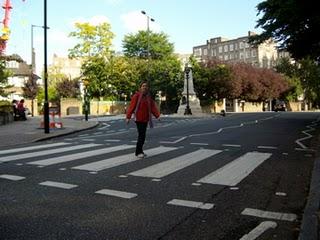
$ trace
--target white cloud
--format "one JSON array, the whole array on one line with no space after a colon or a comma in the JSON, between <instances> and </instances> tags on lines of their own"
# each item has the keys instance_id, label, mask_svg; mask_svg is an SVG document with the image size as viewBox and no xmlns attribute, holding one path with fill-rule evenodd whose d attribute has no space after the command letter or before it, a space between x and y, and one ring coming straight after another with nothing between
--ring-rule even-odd
<instances>
[{"instance_id":1,"label":"white cloud","mask_svg":"<svg viewBox=\"0 0 320 240\"><path fill-rule=\"evenodd\" d=\"M125 14L121 15L121 19L124 25L125 29L129 32L136 32L140 30L146 30L147 28L147 16L143 14L139 11L133 11ZM149 28L151 31L158 32L160 31L160 25L155 22L150 21L150 18L149 21Z\"/></svg>"}]
</instances>

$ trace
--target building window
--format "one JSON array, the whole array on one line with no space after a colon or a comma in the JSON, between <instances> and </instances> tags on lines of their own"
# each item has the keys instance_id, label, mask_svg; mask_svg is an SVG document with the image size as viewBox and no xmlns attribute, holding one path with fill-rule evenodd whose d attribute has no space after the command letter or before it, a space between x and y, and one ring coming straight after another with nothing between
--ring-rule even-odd
<instances>
[{"instance_id":1,"label":"building window","mask_svg":"<svg viewBox=\"0 0 320 240\"><path fill-rule=\"evenodd\" d=\"M254 48L252 51L252 57L256 57L256 50Z\"/></svg>"},{"instance_id":2,"label":"building window","mask_svg":"<svg viewBox=\"0 0 320 240\"><path fill-rule=\"evenodd\" d=\"M239 49L243 49L244 47L244 43L242 42L240 42L239 47Z\"/></svg>"},{"instance_id":3,"label":"building window","mask_svg":"<svg viewBox=\"0 0 320 240\"><path fill-rule=\"evenodd\" d=\"M228 45L225 45L224 48L224 52L228 52Z\"/></svg>"},{"instance_id":4,"label":"building window","mask_svg":"<svg viewBox=\"0 0 320 240\"><path fill-rule=\"evenodd\" d=\"M229 56L228 55L224 55L224 59L226 62L229 58Z\"/></svg>"},{"instance_id":5,"label":"building window","mask_svg":"<svg viewBox=\"0 0 320 240\"><path fill-rule=\"evenodd\" d=\"M231 44L229 46L230 51L233 51L234 50L234 46L235 45Z\"/></svg>"},{"instance_id":6,"label":"building window","mask_svg":"<svg viewBox=\"0 0 320 240\"><path fill-rule=\"evenodd\" d=\"M222 53L222 46L219 46L219 50L218 48L219 53Z\"/></svg>"},{"instance_id":7,"label":"building window","mask_svg":"<svg viewBox=\"0 0 320 240\"><path fill-rule=\"evenodd\" d=\"M203 51L205 56L207 56L207 49L204 49Z\"/></svg>"},{"instance_id":8,"label":"building window","mask_svg":"<svg viewBox=\"0 0 320 240\"><path fill-rule=\"evenodd\" d=\"M194 49L194 54L197 56L201 56L201 48L196 48L198 49Z\"/></svg>"}]
</instances>

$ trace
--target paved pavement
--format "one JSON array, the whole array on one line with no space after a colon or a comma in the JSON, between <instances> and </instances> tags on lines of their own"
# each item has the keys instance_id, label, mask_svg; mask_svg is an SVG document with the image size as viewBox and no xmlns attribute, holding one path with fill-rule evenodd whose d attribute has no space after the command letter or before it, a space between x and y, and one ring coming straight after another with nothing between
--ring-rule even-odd
<instances>
[{"instance_id":1,"label":"paved pavement","mask_svg":"<svg viewBox=\"0 0 320 240\"><path fill-rule=\"evenodd\" d=\"M72 133L96 127L100 123L97 121L83 121L83 117L79 117L74 119L69 117L67 118L62 118L62 128L50 128L50 133L44 133L44 128L41 128L41 122L43 121L43 117L28 117L27 121L15 121L11 123L4 125L0 125L0 148L10 146L17 145L34 142L55 137Z\"/></svg>"},{"instance_id":2,"label":"paved pavement","mask_svg":"<svg viewBox=\"0 0 320 240\"><path fill-rule=\"evenodd\" d=\"M89 120L91 121L84 121L83 116L79 117L73 118L68 117L62 119L63 128L58 128L50 129L50 133L44 133L44 129L40 127L41 125L42 117L29 117L27 121L16 121L6 125L0 125L0 148L8 148L22 144L35 142L63 135L65 135L84 130L93 128L99 125L99 118ZM320 239L319 223L320 219L320 159L319 154L317 154L312 175L310 190L301 225L299 240L315 240ZM117 118L125 116L113 116Z\"/></svg>"}]
</instances>

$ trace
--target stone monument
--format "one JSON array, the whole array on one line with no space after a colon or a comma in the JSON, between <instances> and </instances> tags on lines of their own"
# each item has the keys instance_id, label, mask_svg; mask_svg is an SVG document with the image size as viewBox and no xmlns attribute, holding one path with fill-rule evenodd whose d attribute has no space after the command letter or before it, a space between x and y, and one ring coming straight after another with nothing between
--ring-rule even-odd
<instances>
[{"instance_id":1,"label":"stone monument","mask_svg":"<svg viewBox=\"0 0 320 240\"><path fill-rule=\"evenodd\" d=\"M192 68L191 68L187 66L185 67L184 76L184 89L182 93L182 99L180 100L180 104L177 113L179 115L195 115L195 116L204 114L203 113L201 108L199 99L196 96L194 89L193 81Z\"/></svg>"}]
</instances>

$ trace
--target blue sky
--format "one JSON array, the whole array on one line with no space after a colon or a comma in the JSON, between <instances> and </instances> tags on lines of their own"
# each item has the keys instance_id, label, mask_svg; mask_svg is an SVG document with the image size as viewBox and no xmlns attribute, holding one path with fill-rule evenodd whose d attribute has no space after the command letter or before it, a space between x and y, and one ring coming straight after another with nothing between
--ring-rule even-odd
<instances>
[{"instance_id":1,"label":"blue sky","mask_svg":"<svg viewBox=\"0 0 320 240\"><path fill-rule=\"evenodd\" d=\"M96 23L107 21L111 24L111 30L116 36L113 41L114 50L122 51L122 40L125 34L134 33L140 30L147 30L147 17L141 14L142 9L156 21L150 23L150 30L157 32L161 31L169 36L169 41L174 44L176 53L192 53L192 47L204 44L211 38L220 36L231 39L247 35L248 30L259 33L262 31L255 28L258 19L256 5L263 0L144 0L47 0L47 19L49 28L48 33L48 63L50 64L54 53L61 56L67 56L68 50L74 46L76 42L68 37L69 33L74 30L74 23L78 21ZM9 25L11 33L7 46L6 54L18 54L30 64L31 46L31 24L43 26L44 20L44 0L11 0L12 7ZM37 56L36 62L37 66L37 72L41 71L43 64L43 28L33 28L34 40L34 46ZM1 20L5 13L1 8Z\"/></svg>"}]
</instances>

